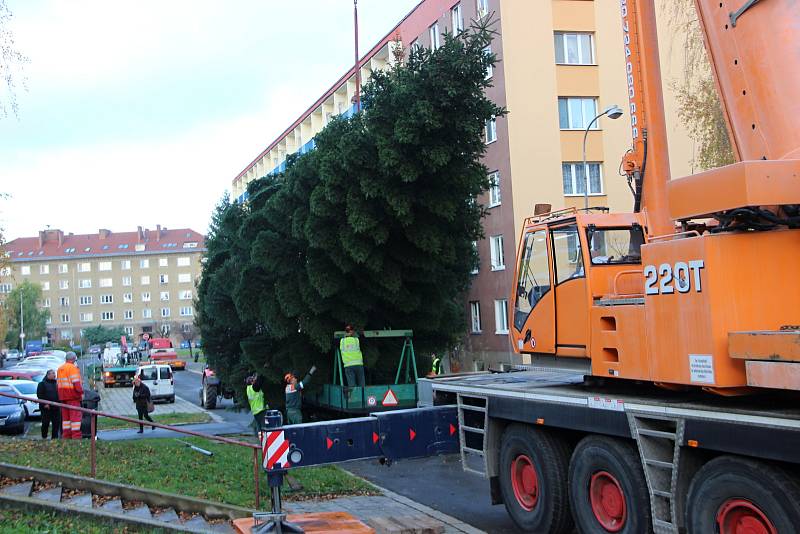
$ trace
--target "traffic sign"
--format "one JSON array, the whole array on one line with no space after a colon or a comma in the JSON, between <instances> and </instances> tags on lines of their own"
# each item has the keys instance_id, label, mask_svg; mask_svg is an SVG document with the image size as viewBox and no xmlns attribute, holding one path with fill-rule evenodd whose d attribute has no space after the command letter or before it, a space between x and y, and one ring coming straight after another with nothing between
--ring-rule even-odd
<instances>
[{"instance_id":1,"label":"traffic sign","mask_svg":"<svg viewBox=\"0 0 800 534\"><path fill-rule=\"evenodd\" d=\"M370 395L367 399L367 404L370 406L375 406L376 404L376 398L374 395Z\"/></svg>"},{"instance_id":2,"label":"traffic sign","mask_svg":"<svg viewBox=\"0 0 800 534\"><path fill-rule=\"evenodd\" d=\"M383 406L398 406L398 401L396 396L392 390L389 388L383 398L382 403Z\"/></svg>"},{"instance_id":3,"label":"traffic sign","mask_svg":"<svg viewBox=\"0 0 800 534\"><path fill-rule=\"evenodd\" d=\"M24 332L19 334L20 339L24 339L26 336Z\"/></svg>"}]
</instances>

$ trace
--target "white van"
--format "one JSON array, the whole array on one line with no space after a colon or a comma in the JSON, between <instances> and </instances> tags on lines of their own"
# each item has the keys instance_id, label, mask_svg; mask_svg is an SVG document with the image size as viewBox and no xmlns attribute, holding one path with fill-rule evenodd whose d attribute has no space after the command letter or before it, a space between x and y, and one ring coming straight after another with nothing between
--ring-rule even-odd
<instances>
[{"instance_id":1,"label":"white van","mask_svg":"<svg viewBox=\"0 0 800 534\"><path fill-rule=\"evenodd\" d=\"M150 364L139 366L136 374L149 389L152 401L165 400L170 403L175 403L174 379L172 371L169 365Z\"/></svg>"}]
</instances>

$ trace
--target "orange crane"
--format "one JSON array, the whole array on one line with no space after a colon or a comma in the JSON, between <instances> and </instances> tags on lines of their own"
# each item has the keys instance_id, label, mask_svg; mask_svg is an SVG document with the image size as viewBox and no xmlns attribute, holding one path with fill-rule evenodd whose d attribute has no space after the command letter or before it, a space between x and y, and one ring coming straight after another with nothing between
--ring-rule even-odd
<instances>
[{"instance_id":1,"label":"orange crane","mask_svg":"<svg viewBox=\"0 0 800 534\"><path fill-rule=\"evenodd\" d=\"M564 210L526 219L520 240L510 316L512 345L518 353L530 354L535 362L586 369L590 375L647 381L669 388L696 386L724 395L749 393L760 387L800 391L800 277L794 276L800 263L800 61L800 10L795 0L696 0L696 7L738 163L682 178L670 179L654 0L620 0L622 15L633 148L622 161L634 194L634 212L612 214L590 210Z\"/></svg>"}]
</instances>

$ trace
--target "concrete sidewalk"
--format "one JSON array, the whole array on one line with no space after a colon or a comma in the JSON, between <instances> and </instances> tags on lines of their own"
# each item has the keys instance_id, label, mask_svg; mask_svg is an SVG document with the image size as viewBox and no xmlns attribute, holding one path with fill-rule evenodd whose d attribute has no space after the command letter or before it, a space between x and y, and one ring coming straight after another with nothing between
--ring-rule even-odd
<instances>
[{"instance_id":1,"label":"concrete sidewalk","mask_svg":"<svg viewBox=\"0 0 800 534\"><path fill-rule=\"evenodd\" d=\"M97 436L98 440L111 441L119 441L152 438L174 438L189 437L179 433L159 428L153 430L147 426L145 421L145 428L142 434L138 434L138 428L133 427L128 429L98 431ZM249 427L245 427L234 423L220 422L178 425L179 428L212 435L222 436L226 435L245 434L251 435L253 430Z\"/></svg>"},{"instance_id":2,"label":"concrete sidewalk","mask_svg":"<svg viewBox=\"0 0 800 534\"><path fill-rule=\"evenodd\" d=\"M101 387L97 390L100 395L101 401L99 408L102 411L114 415L118 415L135 416L137 412L132 399L132 387L119 387L107 388ZM175 413L208 413L215 421L220 419L212 413L205 410L197 405L186 400L177 396L174 403L155 402L155 410L152 415Z\"/></svg>"}]
</instances>

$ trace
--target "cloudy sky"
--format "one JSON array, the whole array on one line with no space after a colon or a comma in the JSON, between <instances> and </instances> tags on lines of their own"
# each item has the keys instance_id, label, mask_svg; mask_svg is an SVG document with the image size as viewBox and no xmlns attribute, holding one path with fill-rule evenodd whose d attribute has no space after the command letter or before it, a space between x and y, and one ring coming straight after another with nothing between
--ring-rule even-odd
<instances>
[{"instance_id":1,"label":"cloudy sky","mask_svg":"<svg viewBox=\"0 0 800 534\"><path fill-rule=\"evenodd\" d=\"M135 0L5 0L13 15L11 25L18 49L31 59L24 71L26 89L17 93L18 115L0 119L0 190L11 197L0 201L0 223L9 239L32 235L48 226L76 233L91 233L100 228L129 232L139 226L189 227L205 233L212 208L237 174L346 70L353 59L352 0ZM419 0L359 0L361 53L383 37Z\"/></svg>"}]
</instances>

